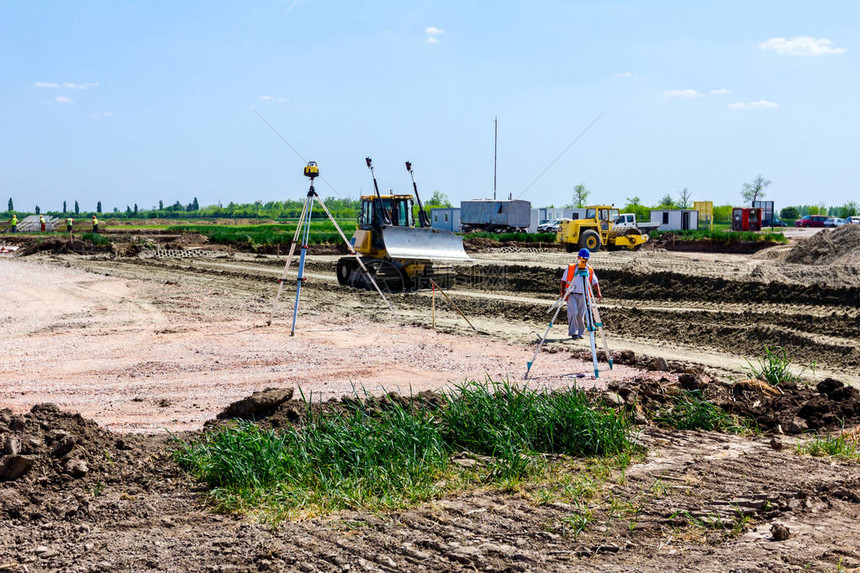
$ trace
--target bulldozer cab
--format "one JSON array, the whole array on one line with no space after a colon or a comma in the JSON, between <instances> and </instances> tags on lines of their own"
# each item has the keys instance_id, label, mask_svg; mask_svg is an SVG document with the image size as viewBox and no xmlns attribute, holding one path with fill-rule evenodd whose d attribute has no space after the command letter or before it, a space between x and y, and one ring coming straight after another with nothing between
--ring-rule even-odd
<instances>
[{"instance_id":1,"label":"bulldozer cab","mask_svg":"<svg viewBox=\"0 0 860 573\"><path fill-rule=\"evenodd\" d=\"M402 227L413 227L415 222L413 212L413 199L411 195L382 195L381 200L375 196L362 196L361 201L361 209L359 217L359 228L363 230L379 229L385 224Z\"/></svg>"}]
</instances>

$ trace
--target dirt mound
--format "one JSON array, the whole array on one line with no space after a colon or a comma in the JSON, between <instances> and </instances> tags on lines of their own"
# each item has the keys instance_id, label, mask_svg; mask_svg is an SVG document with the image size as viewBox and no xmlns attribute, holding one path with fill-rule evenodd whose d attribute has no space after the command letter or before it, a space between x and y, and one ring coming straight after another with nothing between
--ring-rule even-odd
<instances>
[{"instance_id":1,"label":"dirt mound","mask_svg":"<svg viewBox=\"0 0 860 573\"><path fill-rule=\"evenodd\" d=\"M35 240L27 244L20 249L17 254L19 256L26 256L40 253L63 254L71 253L80 254L92 254L112 251L112 247L110 243L103 245L94 245L89 242L84 242L78 238L73 241L65 238L54 237L42 240Z\"/></svg>"},{"instance_id":2,"label":"dirt mound","mask_svg":"<svg viewBox=\"0 0 860 573\"><path fill-rule=\"evenodd\" d=\"M390 408L394 405L407 409L438 409L446 402L442 394L432 391L424 391L410 397L403 396L396 392L392 392L379 396L365 396L345 395L339 398L334 397L324 402L313 401L313 396L309 397L310 405L302 401L292 399L294 392L292 388L280 389L270 388L228 405L215 419L206 422L206 428L222 425L232 419L255 420L259 426L266 428L275 428L301 425L312 415L324 414L329 415L347 414L360 410L371 415Z\"/></svg>"},{"instance_id":3,"label":"dirt mound","mask_svg":"<svg viewBox=\"0 0 860 573\"><path fill-rule=\"evenodd\" d=\"M679 376L677 385L666 379L657 381L637 378L631 382L610 383L609 388L627 404L638 409L649 417L655 417L674 405L685 391L699 391L703 399L722 408L725 412L754 421L761 430L798 434L808 431L834 431L860 423L860 391L839 381L828 378L813 387L791 383L784 383L775 388L756 380L748 380L731 383L720 382L697 372L689 372Z\"/></svg>"},{"instance_id":4,"label":"dirt mound","mask_svg":"<svg viewBox=\"0 0 860 573\"><path fill-rule=\"evenodd\" d=\"M29 413L14 416L9 409L0 410L0 517L26 518L32 521L66 519L79 513L88 511L88 501L95 492L111 484L123 483L125 487L144 486L159 469L151 465L153 456L152 438L127 435L117 436L101 428L93 421L61 410L54 404L34 405Z\"/></svg>"},{"instance_id":5,"label":"dirt mound","mask_svg":"<svg viewBox=\"0 0 860 573\"><path fill-rule=\"evenodd\" d=\"M819 265L838 264L860 264L860 225L852 225L848 224L833 230L824 230L798 243L785 257L785 261L791 263Z\"/></svg>"}]
</instances>

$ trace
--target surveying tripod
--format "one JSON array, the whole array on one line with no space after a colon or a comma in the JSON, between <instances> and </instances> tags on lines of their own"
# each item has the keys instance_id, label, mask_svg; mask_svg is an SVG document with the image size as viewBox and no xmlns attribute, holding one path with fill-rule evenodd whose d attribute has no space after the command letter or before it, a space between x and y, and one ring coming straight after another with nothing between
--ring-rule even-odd
<instances>
[{"instance_id":1,"label":"surveying tripod","mask_svg":"<svg viewBox=\"0 0 860 573\"><path fill-rule=\"evenodd\" d=\"M613 366L613 362L606 337L603 328L603 324L596 303L589 278L588 268L575 270L574 276L564 293L550 306L549 312L555 308L555 312L544 334L540 340L531 361L527 362L527 370L523 379L528 379L529 373L548 335L562 308L566 307L565 303L569 296L581 296L586 310L585 315L585 325L589 333L589 339L592 356L595 378L599 378L599 373L597 361L597 354L595 336L595 331L599 331L610 370ZM582 280L582 293L572 293L577 280Z\"/></svg>"},{"instance_id":2,"label":"surveying tripod","mask_svg":"<svg viewBox=\"0 0 860 573\"><path fill-rule=\"evenodd\" d=\"M378 286L373 276L369 271L349 240L345 236L340 227L314 189L314 179L319 176L319 170L316 162L311 161L304 167L304 175L310 179L310 185L291 245L289 253L282 276L278 281L279 283L277 294L272 307L267 325L271 325L274 312L282 291L283 285L288 273L298 240L301 239L297 285L290 336L294 336L299 301L302 284L305 280L304 271L311 224L314 201L318 203L330 220L352 255L356 258L358 264L388 307L392 314L397 315L390 303Z\"/></svg>"}]
</instances>

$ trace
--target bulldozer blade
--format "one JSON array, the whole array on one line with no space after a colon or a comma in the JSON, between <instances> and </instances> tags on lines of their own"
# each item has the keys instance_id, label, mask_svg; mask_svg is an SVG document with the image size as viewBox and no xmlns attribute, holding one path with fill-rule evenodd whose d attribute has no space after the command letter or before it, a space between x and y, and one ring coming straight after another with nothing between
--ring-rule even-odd
<instances>
[{"instance_id":1,"label":"bulldozer blade","mask_svg":"<svg viewBox=\"0 0 860 573\"><path fill-rule=\"evenodd\" d=\"M445 261L460 261L464 262L472 260L464 250L462 237L458 236L451 232L433 228L414 228L408 227L386 226L382 232L385 247L390 257L396 259L436 260Z\"/></svg>"}]
</instances>

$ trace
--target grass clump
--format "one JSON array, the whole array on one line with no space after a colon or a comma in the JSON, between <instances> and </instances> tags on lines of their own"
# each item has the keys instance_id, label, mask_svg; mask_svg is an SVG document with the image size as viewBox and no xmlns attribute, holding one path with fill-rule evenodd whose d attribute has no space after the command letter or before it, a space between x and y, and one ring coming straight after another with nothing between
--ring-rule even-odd
<instances>
[{"instance_id":1,"label":"grass clump","mask_svg":"<svg viewBox=\"0 0 860 573\"><path fill-rule=\"evenodd\" d=\"M246 244L250 246L261 245L289 245L293 240L297 224L267 224L263 225L179 225L168 227L169 232L194 232L206 236L211 243L234 245ZM343 241L330 220L312 220L309 235L309 244L339 243ZM339 225L348 238L356 229L356 221L339 221Z\"/></svg>"},{"instance_id":2,"label":"grass clump","mask_svg":"<svg viewBox=\"0 0 860 573\"><path fill-rule=\"evenodd\" d=\"M676 240L684 241L703 240L709 240L718 243L759 242L767 242L785 244L789 240L780 232L764 233L744 231L700 230L675 230L673 231L655 231L649 235L653 239L665 238L672 237Z\"/></svg>"},{"instance_id":3,"label":"grass clump","mask_svg":"<svg viewBox=\"0 0 860 573\"><path fill-rule=\"evenodd\" d=\"M749 429L741 421L725 412L722 408L709 402L703 398L700 391L684 391L673 406L659 415L655 419L666 426L681 430L699 430L729 432L741 433Z\"/></svg>"},{"instance_id":4,"label":"grass clump","mask_svg":"<svg viewBox=\"0 0 860 573\"><path fill-rule=\"evenodd\" d=\"M860 461L860 450L855 443L847 439L842 435L834 436L817 437L809 442L797 445L797 453L821 457L829 456Z\"/></svg>"},{"instance_id":5,"label":"grass clump","mask_svg":"<svg viewBox=\"0 0 860 573\"><path fill-rule=\"evenodd\" d=\"M575 388L560 392L544 393L525 387L514 386L506 382L488 382L483 384L472 382L460 386L455 393L448 395L448 402L441 416L446 439L453 447L491 456L499 462L498 470L504 475L523 475L528 472L529 460L535 453L566 454L573 456L614 455L630 447L628 422L625 416L609 408L599 408L591 404L584 391Z\"/></svg>"},{"instance_id":6,"label":"grass clump","mask_svg":"<svg viewBox=\"0 0 860 573\"><path fill-rule=\"evenodd\" d=\"M393 403L390 408L371 416L360 408L349 414L311 415L305 426L277 431L260 429L256 424L244 422L217 430L195 443L185 444L174 454L180 465L214 489L212 493L223 509L241 509L251 506L286 506L296 508L325 510L365 506L391 508L432 497L438 492L437 481L448 465L449 452L431 413L411 412Z\"/></svg>"},{"instance_id":7,"label":"grass clump","mask_svg":"<svg viewBox=\"0 0 860 573\"><path fill-rule=\"evenodd\" d=\"M103 246L111 244L111 240L101 234L89 232L86 232L81 235L81 240L87 241L96 246Z\"/></svg>"},{"instance_id":8,"label":"grass clump","mask_svg":"<svg viewBox=\"0 0 860 573\"><path fill-rule=\"evenodd\" d=\"M625 414L592 406L582 391L577 390L548 394L503 383L467 383L446 396L446 403L439 408L425 409L388 401L380 409L371 411L359 400L350 403L347 412L322 411L305 402L309 418L300 426L268 431L251 422L241 422L207 433L196 441L179 443L173 457L190 474L206 483L221 510L260 511L276 520L286 516L326 512L344 508L390 509L407 506L469 485L490 483L502 487L514 487L521 479L538 474L547 465L542 454L566 454L574 456L622 456L631 447ZM473 464L454 463L463 453L477 461Z\"/></svg>"},{"instance_id":9,"label":"grass clump","mask_svg":"<svg viewBox=\"0 0 860 573\"><path fill-rule=\"evenodd\" d=\"M492 239L501 242L547 243L552 243L556 242L556 233L523 233L525 232L512 233L470 232L463 235L464 239L475 238L483 238Z\"/></svg>"},{"instance_id":10,"label":"grass clump","mask_svg":"<svg viewBox=\"0 0 860 573\"><path fill-rule=\"evenodd\" d=\"M777 385L788 382L796 383L800 382L800 375L792 373L791 369L792 365L792 361L783 347L777 347L771 348L765 345L763 356L755 358L757 364L753 364L748 358L747 362L748 366L744 369L749 373L751 377L763 380L772 385ZM802 369L810 368L814 371L814 362Z\"/></svg>"}]
</instances>

